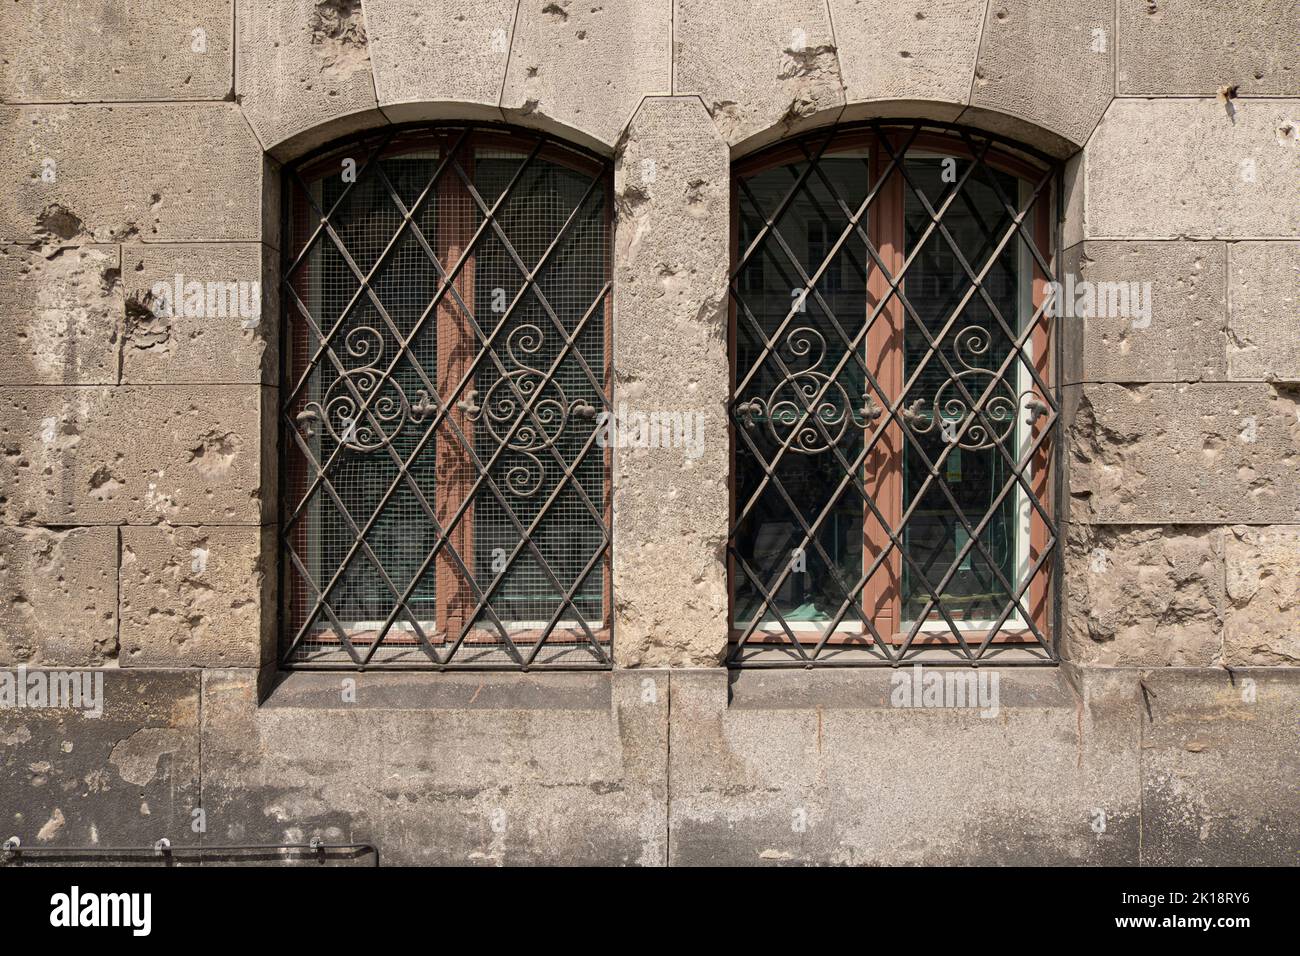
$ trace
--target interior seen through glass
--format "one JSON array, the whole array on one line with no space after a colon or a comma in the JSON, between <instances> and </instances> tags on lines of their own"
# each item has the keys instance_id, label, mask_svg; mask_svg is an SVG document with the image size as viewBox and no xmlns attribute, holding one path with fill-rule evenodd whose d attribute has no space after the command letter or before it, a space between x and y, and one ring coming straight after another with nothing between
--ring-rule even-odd
<instances>
[{"instance_id":1,"label":"interior seen through glass","mask_svg":"<svg viewBox=\"0 0 1300 956\"><path fill-rule=\"evenodd\" d=\"M768 629L780 629L775 611L793 628L832 620L861 631L861 599L867 507L846 476L882 417L871 420L864 366L871 368L863 329L870 313L867 282L874 267L860 233L852 234L822 269L822 265L870 188L868 157L863 153L824 156L735 280L737 304L736 402L760 399L747 430L754 444L736 437L736 513L760 495L736 527L734 549L771 595L771 606L749 574L735 572L735 625L746 628L757 614ZM932 588L958 627L996 619L1012 598L994 567L1014 586L1025 542L1022 492L1016 487L994 504L1013 472L996 443L1017 460L1025 426L1016 413L1017 398L1027 387L1026 374L1008 336L977 292L953 319L952 313L972 283L938 228L921 242L931 220L921 200L903 185L905 254L921 251L906 273L903 292L917 315L902 315L904 403L916 441L903 440L903 529L902 621L909 628L918 617L943 622L931 600ZM975 274L979 273L1012 220L990 181L993 176L1010 203L1018 202L1018 179L985 166L973 172L941 220ZM746 250L807 166L802 161L758 172L740 190L739 250ZM1027 273L1017 240L1006 244L982 284L1015 335L1026 300ZM915 186L937 210L967 171L968 159L908 154L905 170ZM794 429L805 409L794 390L823 395L815 410L823 426ZM987 423L974 420L961 432L969 406L956 383L960 382L983 409ZM992 510L976 547L964 549L970 536L958 513L975 529ZM822 270L813 294L808 293L794 262L810 277ZM808 546L798 518L817 530Z\"/></svg>"}]
</instances>

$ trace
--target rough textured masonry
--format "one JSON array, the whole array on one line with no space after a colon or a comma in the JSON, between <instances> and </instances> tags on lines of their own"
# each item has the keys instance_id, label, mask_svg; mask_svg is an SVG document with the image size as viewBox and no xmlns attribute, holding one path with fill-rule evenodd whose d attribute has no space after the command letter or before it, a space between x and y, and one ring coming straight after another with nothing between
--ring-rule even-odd
<instances>
[{"instance_id":1,"label":"rough textured masonry","mask_svg":"<svg viewBox=\"0 0 1300 956\"><path fill-rule=\"evenodd\" d=\"M0 708L0 834L30 846L371 842L389 863L906 863L1293 864L1300 837L1300 247L1300 26L1292 0L784 0L151 0L60 5L12 0L3 13L0 227L0 671L91 668L104 676L104 713ZM670 407L688 393L715 438L695 460L658 448L619 457L614 470L615 669L594 674L356 674L355 703L341 700L339 675L275 671L277 304L269 293L255 319L198 320L151 311L150 286L176 273L276 285L281 164L337 137L389 123L470 118L541 129L611 157L615 165L615 398ZM1000 713L891 707L889 671L728 671L721 663L729 623L723 550L728 531L726 322L731 161L798 131L872 117L931 118L1002 133L1065 160L1064 269L1089 279L1152 281L1150 324L1091 318L1068 325L1064 379L1069 500L1060 667L1003 671Z\"/></svg>"}]
</instances>

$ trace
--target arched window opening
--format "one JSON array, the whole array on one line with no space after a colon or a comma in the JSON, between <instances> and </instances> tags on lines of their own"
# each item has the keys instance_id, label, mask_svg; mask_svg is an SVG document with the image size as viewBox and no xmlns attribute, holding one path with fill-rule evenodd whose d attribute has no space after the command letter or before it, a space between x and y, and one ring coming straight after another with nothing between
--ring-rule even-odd
<instances>
[{"instance_id":1,"label":"arched window opening","mask_svg":"<svg viewBox=\"0 0 1300 956\"><path fill-rule=\"evenodd\" d=\"M732 665L887 664L913 660L1055 661L1051 594L1059 551L1052 479L1060 407L1049 286L1054 273L1057 170L1046 158L956 126L919 122L823 130L737 163L733 171L734 257L731 286L733 509L728 552L732 599Z\"/></svg>"},{"instance_id":2,"label":"arched window opening","mask_svg":"<svg viewBox=\"0 0 1300 956\"><path fill-rule=\"evenodd\" d=\"M460 667L607 666L610 660L609 461L596 421L610 407L610 170L607 162L536 133L475 126L396 128L306 158L285 171L281 413L281 663L289 667Z\"/></svg>"}]
</instances>

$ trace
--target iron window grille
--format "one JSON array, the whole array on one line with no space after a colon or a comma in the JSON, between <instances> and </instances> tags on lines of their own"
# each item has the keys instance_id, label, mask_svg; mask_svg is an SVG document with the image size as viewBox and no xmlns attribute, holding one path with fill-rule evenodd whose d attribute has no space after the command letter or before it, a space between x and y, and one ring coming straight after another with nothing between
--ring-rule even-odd
<instances>
[{"instance_id":1,"label":"iron window grille","mask_svg":"<svg viewBox=\"0 0 1300 956\"><path fill-rule=\"evenodd\" d=\"M606 161L540 134L487 126L396 127L316 153L285 170L281 414L281 662L284 667L454 668L606 667L611 663L609 456L598 442L597 417L610 407L610 168Z\"/></svg>"},{"instance_id":2,"label":"iron window grille","mask_svg":"<svg viewBox=\"0 0 1300 956\"><path fill-rule=\"evenodd\" d=\"M911 661L1033 663L1056 662L1060 454L1059 338L1049 313L1049 281L1056 277L1060 194L1058 166L1047 157L994 136L946 124L920 121L856 125L815 132L736 163L733 169L733 266L730 285L732 513L727 552L732 606L731 666L900 665Z\"/></svg>"}]
</instances>

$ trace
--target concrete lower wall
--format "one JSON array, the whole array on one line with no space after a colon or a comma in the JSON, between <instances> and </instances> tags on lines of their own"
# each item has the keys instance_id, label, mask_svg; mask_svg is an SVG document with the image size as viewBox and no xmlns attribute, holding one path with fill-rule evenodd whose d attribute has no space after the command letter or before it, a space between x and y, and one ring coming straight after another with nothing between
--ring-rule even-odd
<instances>
[{"instance_id":1,"label":"concrete lower wall","mask_svg":"<svg viewBox=\"0 0 1300 956\"><path fill-rule=\"evenodd\" d=\"M182 846L309 842L374 844L386 864L1109 864L1291 864L1300 834L1300 761L1294 721L1300 678L1292 669L1064 668L981 669L997 681L996 708L904 707L898 681L913 679L907 670L778 671L731 673L718 669L660 669L544 675L292 674L259 699L255 671L107 671L102 718L46 711L0 711L0 817L26 847L148 846L162 836Z\"/></svg>"}]
</instances>

